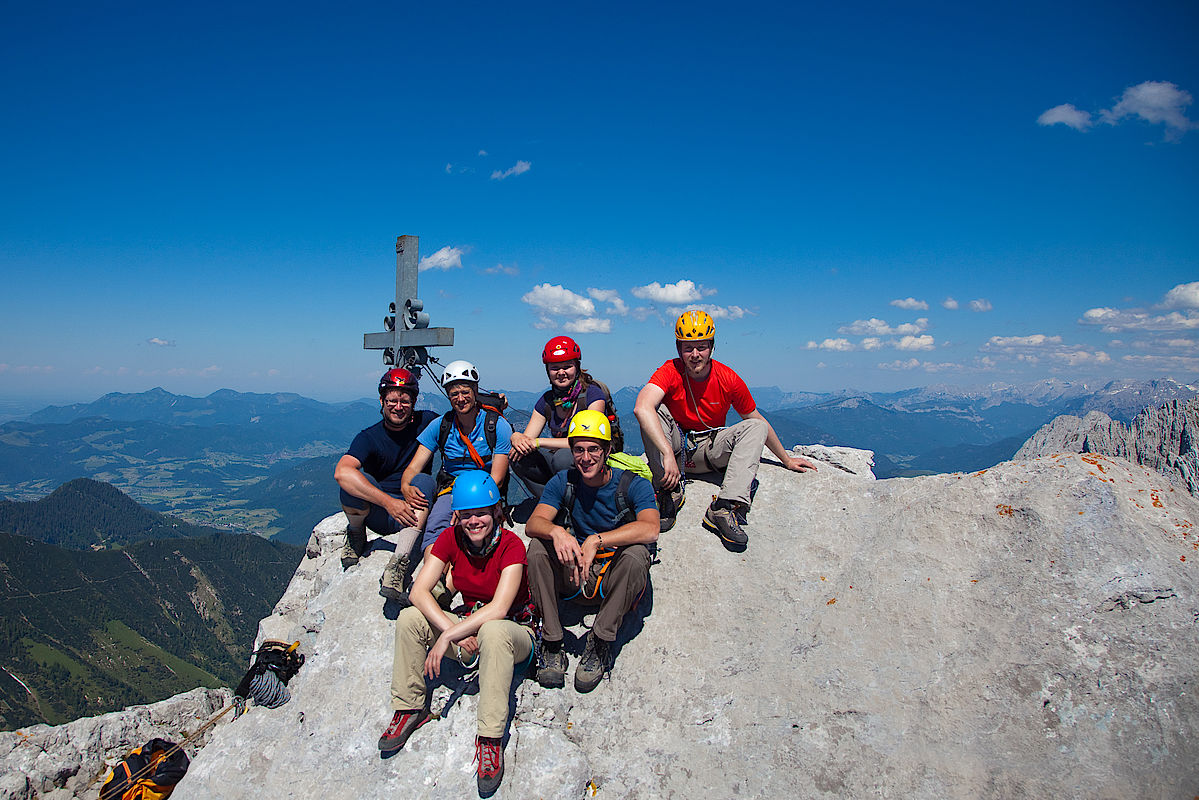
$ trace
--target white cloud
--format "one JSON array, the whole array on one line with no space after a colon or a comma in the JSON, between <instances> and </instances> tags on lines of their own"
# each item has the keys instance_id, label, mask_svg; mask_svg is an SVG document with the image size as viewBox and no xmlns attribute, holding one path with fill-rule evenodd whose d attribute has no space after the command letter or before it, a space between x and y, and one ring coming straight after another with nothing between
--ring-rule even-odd
<instances>
[{"instance_id":1,"label":"white cloud","mask_svg":"<svg viewBox=\"0 0 1199 800\"><path fill-rule=\"evenodd\" d=\"M947 297L941 304L943 308L950 310L956 310L959 308L959 304L957 300L952 297Z\"/></svg>"},{"instance_id":2,"label":"white cloud","mask_svg":"<svg viewBox=\"0 0 1199 800\"><path fill-rule=\"evenodd\" d=\"M145 341L151 345L159 347L175 347L175 341L163 339L159 337L151 337Z\"/></svg>"},{"instance_id":3,"label":"white cloud","mask_svg":"<svg viewBox=\"0 0 1199 800\"><path fill-rule=\"evenodd\" d=\"M1199 329L1199 311L1189 310L1181 312L1173 311L1163 315L1154 315L1142 310L1134 309L1123 311L1106 307L1100 307L1086 310L1079 322L1086 325L1101 325L1104 332L1109 333L1132 330L1167 331L1182 331Z\"/></svg>"},{"instance_id":4,"label":"white cloud","mask_svg":"<svg viewBox=\"0 0 1199 800\"><path fill-rule=\"evenodd\" d=\"M522 301L549 314L566 316L585 317L592 317L595 313L595 306L592 301L561 286L544 283L536 286L522 297Z\"/></svg>"},{"instance_id":5,"label":"white cloud","mask_svg":"<svg viewBox=\"0 0 1199 800\"><path fill-rule=\"evenodd\" d=\"M1179 355L1125 355L1120 360L1132 366L1146 367L1159 372L1172 369L1192 374L1199 371L1199 357Z\"/></svg>"},{"instance_id":6,"label":"white cloud","mask_svg":"<svg viewBox=\"0 0 1199 800\"><path fill-rule=\"evenodd\" d=\"M638 298L665 304L677 304L688 303L700 300L704 295L694 282L684 279L672 284L661 285L656 281L644 286L635 287L631 290L633 295Z\"/></svg>"},{"instance_id":7,"label":"white cloud","mask_svg":"<svg viewBox=\"0 0 1199 800\"><path fill-rule=\"evenodd\" d=\"M976 312L986 312L991 311L993 307L990 301L984 298L978 298L980 299L971 300L968 305L970 310Z\"/></svg>"},{"instance_id":8,"label":"white cloud","mask_svg":"<svg viewBox=\"0 0 1199 800\"><path fill-rule=\"evenodd\" d=\"M854 345L846 339L842 338L833 339L827 337L823 342L819 343L811 340L806 344L806 349L812 350L816 349L846 352L854 350Z\"/></svg>"},{"instance_id":9,"label":"white cloud","mask_svg":"<svg viewBox=\"0 0 1199 800\"><path fill-rule=\"evenodd\" d=\"M883 346L881 339L877 337L866 337L861 342L861 346L863 350L870 351L881 349Z\"/></svg>"},{"instance_id":10,"label":"white cloud","mask_svg":"<svg viewBox=\"0 0 1199 800\"><path fill-rule=\"evenodd\" d=\"M481 149L478 152L478 156L484 157L488 155L488 151Z\"/></svg>"},{"instance_id":11,"label":"white cloud","mask_svg":"<svg viewBox=\"0 0 1199 800\"><path fill-rule=\"evenodd\" d=\"M910 297L903 299L894 299L890 301L890 305L907 310L926 310L930 307L927 302Z\"/></svg>"},{"instance_id":12,"label":"white cloud","mask_svg":"<svg viewBox=\"0 0 1199 800\"><path fill-rule=\"evenodd\" d=\"M620 296L618 291L594 288L587 288L588 295L594 300L601 302L608 303L610 312L622 316L628 314L628 308L626 304Z\"/></svg>"},{"instance_id":13,"label":"white cloud","mask_svg":"<svg viewBox=\"0 0 1199 800\"><path fill-rule=\"evenodd\" d=\"M930 335L925 335L915 336L907 335L898 340L895 344L896 349L909 351L916 350L932 350L935 346L935 339Z\"/></svg>"},{"instance_id":14,"label":"white cloud","mask_svg":"<svg viewBox=\"0 0 1199 800\"><path fill-rule=\"evenodd\" d=\"M1059 336L1047 336L1043 334L1034 334L1027 336L1014 336L1008 337L992 336L985 347L1011 348L1018 347L1039 347L1049 344L1060 344L1063 339Z\"/></svg>"},{"instance_id":15,"label":"white cloud","mask_svg":"<svg viewBox=\"0 0 1199 800\"><path fill-rule=\"evenodd\" d=\"M1160 342L1159 344L1165 347L1180 349L1194 349L1199 346L1199 342L1187 339L1167 339Z\"/></svg>"},{"instance_id":16,"label":"white cloud","mask_svg":"<svg viewBox=\"0 0 1199 800\"><path fill-rule=\"evenodd\" d=\"M462 268L462 256L466 251L462 248L445 246L431 255L420 259L418 267L419 272L435 269L441 270L458 269Z\"/></svg>"},{"instance_id":17,"label":"white cloud","mask_svg":"<svg viewBox=\"0 0 1199 800\"><path fill-rule=\"evenodd\" d=\"M1196 123L1188 119L1182 111L1192 103L1192 96L1172 82L1160 81L1147 81L1125 90L1119 102L1112 109L1099 112L1104 121L1114 125L1126 117L1134 116L1152 124L1165 124L1167 139L1177 139L1186 131L1196 127Z\"/></svg>"},{"instance_id":18,"label":"white cloud","mask_svg":"<svg viewBox=\"0 0 1199 800\"><path fill-rule=\"evenodd\" d=\"M513 265L507 266L501 263L497 263L496 267L487 268L481 271L485 274L501 274L511 276L515 276L519 275L519 268Z\"/></svg>"},{"instance_id":19,"label":"white cloud","mask_svg":"<svg viewBox=\"0 0 1199 800\"><path fill-rule=\"evenodd\" d=\"M915 369L920 366L920 361L914 357L906 360L898 360L886 363L879 363L878 367L882 369L898 371Z\"/></svg>"},{"instance_id":20,"label":"white cloud","mask_svg":"<svg viewBox=\"0 0 1199 800\"><path fill-rule=\"evenodd\" d=\"M920 369L931 373L949 371L957 371L963 369L960 364L949 362L936 363L932 362L922 362L915 358L904 360L898 360L876 365L881 369L893 371L906 371Z\"/></svg>"},{"instance_id":21,"label":"white cloud","mask_svg":"<svg viewBox=\"0 0 1199 800\"><path fill-rule=\"evenodd\" d=\"M890 326L885 320L874 318L867 320L857 320L850 325L840 327L837 332L849 335L868 336L905 335L919 334L928 329L928 318L920 318L911 323L902 323L895 327Z\"/></svg>"},{"instance_id":22,"label":"white cloud","mask_svg":"<svg viewBox=\"0 0 1199 800\"><path fill-rule=\"evenodd\" d=\"M452 174L453 172L453 167L452 163L447 163L445 166L445 170L446 174Z\"/></svg>"},{"instance_id":23,"label":"white cloud","mask_svg":"<svg viewBox=\"0 0 1199 800\"><path fill-rule=\"evenodd\" d=\"M515 165L504 171L494 170L490 176L492 180L503 180L509 177L526 173L531 169L531 162L522 160L518 160Z\"/></svg>"},{"instance_id":24,"label":"white cloud","mask_svg":"<svg viewBox=\"0 0 1199 800\"><path fill-rule=\"evenodd\" d=\"M1184 284L1180 284L1171 289L1163 298L1162 307L1169 309L1199 309L1199 281Z\"/></svg>"},{"instance_id":25,"label":"white cloud","mask_svg":"<svg viewBox=\"0 0 1199 800\"><path fill-rule=\"evenodd\" d=\"M1085 131L1094 124L1090 113L1076 108L1073 104L1067 103L1051 108L1042 113L1037 120L1038 125L1047 126L1058 124L1062 124L1079 131Z\"/></svg>"},{"instance_id":26,"label":"white cloud","mask_svg":"<svg viewBox=\"0 0 1199 800\"><path fill-rule=\"evenodd\" d=\"M564 329L568 332L573 333L611 333L612 320L605 318L584 318L586 319L573 320L568 322L564 325Z\"/></svg>"},{"instance_id":27,"label":"white cloud","mask_svg":"<svg viewBox=\"0 0 1199 800\"><path fill-rule=\"evenodd\" d=\"M676 317L689 310L703 310L715 319L725 319L732 320L739 319L751 313L748 309L736 305L724 306L719 306L708 304L691 304L686 306L671 307L666 310L671 316Z\"/></svg>"},{"instance_id":28,"label":"white cloud","mask_svg":"<svg viewBox=\"0 0 1199 800\"><path fill-rule=\"evenodd\" d=\"M1110 356L1102 351L1091 352L1081 349L1075 350L1066 350L1050 353L1051 357L1064 362L1068 365L1074 367L1093 364L1104 364L1112 362Z\"/></svg>"}]
</instances>

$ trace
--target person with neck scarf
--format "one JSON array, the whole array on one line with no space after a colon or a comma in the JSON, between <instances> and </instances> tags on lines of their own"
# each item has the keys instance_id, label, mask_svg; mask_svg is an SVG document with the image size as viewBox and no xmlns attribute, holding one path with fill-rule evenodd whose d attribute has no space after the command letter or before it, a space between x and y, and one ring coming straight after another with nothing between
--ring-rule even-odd
<instances>
[{"instance_id":1,"label":"person with neck scarf","mask_svg":"<svg viewBox=\"0 0 1199 800\"><path fill-rule=\"evenodd\" d=\"M534 653L534 612L527 580L525 547L516 534L501 527L503 512L498 486L487 472L474 470L458 474L452 490L452 526L440 532L410 590L411 606L403 610L397 619L391 690L392 721L378 741L380 752L399 750L430 715L426 679L438 680L444 659L453 659L467 669L478 667L479 689L476 753L479 795L489 796L498 788L503 774L503 737L508 721L509 693L513 675L528 668ZM451 594L460 591L464 604L450 613L443 610L431 591L443 574Z\"/></svg>"},{"instance_id":2,"label":"person with neck scarf","mask_svg":"<svg viewBox=\"0 0 1199 800\"><path fill-rule=\"evenodd\" d=\"M559 471L573 466L567 432L571 418L578 412L589 409L604 413L606 404L604 392L581 366L581 350L574 340L566 336L555 336L545 345L542 356L551 388L536 401L530 420L524 432L514 432L511 437L512 470L522 481L535 499L539 498L547 482Z\"/></svg>"}]
</instances>

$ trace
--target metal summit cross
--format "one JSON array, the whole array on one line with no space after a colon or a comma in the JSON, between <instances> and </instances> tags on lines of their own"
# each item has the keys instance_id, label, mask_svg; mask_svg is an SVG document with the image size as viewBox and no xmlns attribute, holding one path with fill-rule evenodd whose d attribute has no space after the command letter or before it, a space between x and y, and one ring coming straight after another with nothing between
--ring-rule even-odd
<instances>
[{"instance_id":1,"label":"metal summit cross","mask_svg":"<svg viewBox=\"0 0 1199 800\"><path fill-rule=\"evenodd\" d=\"M384 332L364 334L364 349L382 350L384 365L411 368L428 364L427 347L452 346L454 342L454 328L429 328L429 315L423 311L423 303L417 296L419 264L418 257L418 236L405 235L398 237L396 245L396 288L395 301L390 304L388 314L384 319ZM396 326L398 312L401 324Z\"/></svg>"}]
</instances>

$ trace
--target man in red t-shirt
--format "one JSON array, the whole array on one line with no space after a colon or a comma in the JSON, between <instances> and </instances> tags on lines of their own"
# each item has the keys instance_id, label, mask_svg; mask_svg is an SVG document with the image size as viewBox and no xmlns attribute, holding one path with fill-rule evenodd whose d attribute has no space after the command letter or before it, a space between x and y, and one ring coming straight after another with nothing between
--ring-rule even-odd
<instances>
[{"instance_id":1,"label":"man in red t-shirt","mask_svg":"<svg viewBox=\"0 0 1199 800\"><path fill-rule=\"evenodd\" d=\"M743 549L749 540L743 529L751 502L751 494L764 444L789 470L800 472L817 469L809 460L791 455L783 446L771 425L760 413L745 383L731 368L713 359L715 326L710 315L699 309L681 314L675 328L678 356L659 367L637 397L635 409L660 506L663 532L673 526L675 515L683 500L682 472L726 472L718 495L706 512L703 525L719 535L728 547ZM730 407L736 410L742 421L725 428L725 421Z\"/></svg>"}]
</instances>

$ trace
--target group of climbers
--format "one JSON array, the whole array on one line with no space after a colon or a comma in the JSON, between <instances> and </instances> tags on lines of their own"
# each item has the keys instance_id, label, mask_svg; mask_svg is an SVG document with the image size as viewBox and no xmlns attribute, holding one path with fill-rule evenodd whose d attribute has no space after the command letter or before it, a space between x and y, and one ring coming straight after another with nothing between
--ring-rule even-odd
<instances>
[{"instance_id":1,"label":"group of climbers","mask_svg":"<svg viewBox=\"0 0 1199 800\"><path fill-rule=\"evenodd\" d=\"M425 678L437 678L445 657L479 670L477 773L480 794L487 797L499 787L503 772L502 740L512 676L536 661L536 679L545 687L563 687L568 664L558 606L565 599L595 608L595 619L574 674L575 691L591 692L612 667L612 649L622 622L645 590L658 536L671 528L684 501L684 473L724 471L721 487L702 520L731 549L742 549L763 445L788 469L804 472L816 466L788 453L760 412L742 378L714 358L715 328L710 314L697 310L684 313L675 326L677 357L663 363L638 395L634 412L639 422L652 481L636 473L640 462L622 456L619 423L608 388L582 368L580 347L567 336L551 338L541 355L551 388L538 398L524 432L514 432L492 396L480 394L478 369L466 361L447 364L440 380L452 407L444 416L414 409L420 387L408 369L391 369L379 383L381 422L359 433L334 471L348 523L341 561L345 569L357 563L367 548L366 527L386 537L397 533L395 553L383 572L381 594L408 604L397 620L391 694L394 717L378 743L382 752L398 750L429 717ZM507 528L504 501L510 458L513 471L538 501L526 524L527 547ZM405 592L414 545L422 533L423 567ZM430 473L434 451L441 454L442 467L436 478ZM725 427L729 408L735 409L742 421Z\"/></svg>"}]
</instances>

